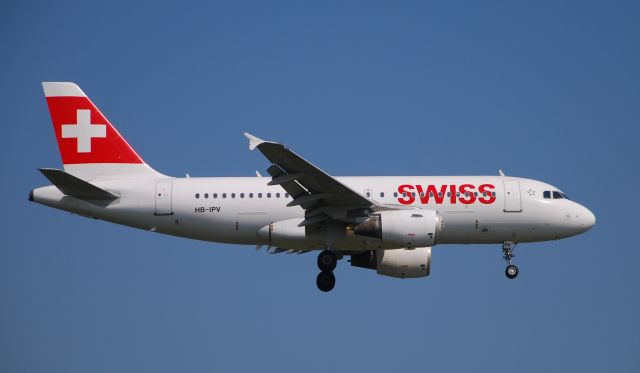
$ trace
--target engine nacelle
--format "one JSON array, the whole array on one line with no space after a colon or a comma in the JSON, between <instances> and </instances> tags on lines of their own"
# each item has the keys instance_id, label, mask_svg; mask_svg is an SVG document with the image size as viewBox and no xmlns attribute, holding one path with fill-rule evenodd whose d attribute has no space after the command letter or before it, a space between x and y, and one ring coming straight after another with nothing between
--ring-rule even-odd
<instances>
[{"instance_id":1,"label":"engine nacelle","mask_svg":"<svg viewBox=\"0 0 640 373\"><path fill-rule=\"evenodd\" d=\"M354 234L380 239L385 244L400 248L430 247L436 244L436 239L438 234L443 228L443 222L441 218L435 210L428 210L400 210L382 211L371 215L363 222L358 225L354 228Z\"/></svg>"},{"instance_id":2,"label":"engine nacelle","mask_svg":"<svg viewBox=\"0 0 640 373\"><path fill-rule=\"evenodd\" d=\"M402 278L415 278L428 276L430 272L431 247L420 247L413 249L404 249L384 250L368 251L355 255L351 255L351 265L357 267L376 269L378 274L391 277Z\"/></svg>"},{"instance_id":3,"label":"engine nacelle","mask_svg":"<svg viewBox=\"0 0 640 373\"><path fill-rule=\"evenodd\" d=\"M258 230L257 234L260 239L265 243L287 249L306 249L310 247L319 246L324 243L323 236L318 233L307 234L306 230L304 226L300 227L298 224L304 219L297 218L274 222Z\"/></svg>"}]
</instances>

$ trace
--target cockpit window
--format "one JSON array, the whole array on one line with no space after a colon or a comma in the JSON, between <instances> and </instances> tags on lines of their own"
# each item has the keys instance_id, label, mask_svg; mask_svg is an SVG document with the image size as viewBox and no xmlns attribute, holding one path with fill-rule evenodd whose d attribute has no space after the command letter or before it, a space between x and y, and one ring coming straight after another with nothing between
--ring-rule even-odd
<instances>
[{"instance_id":1,"label":"cockpit window","mask_svg":"<svg viewBox=\"0 0 640 373\"><path fill-rule=\"evenodd\" d=\"M543 198L548 199L552 198L555 199L568 199L570 198L563 193L558 191L543 191Z\"/></svg>"}]
</instances>

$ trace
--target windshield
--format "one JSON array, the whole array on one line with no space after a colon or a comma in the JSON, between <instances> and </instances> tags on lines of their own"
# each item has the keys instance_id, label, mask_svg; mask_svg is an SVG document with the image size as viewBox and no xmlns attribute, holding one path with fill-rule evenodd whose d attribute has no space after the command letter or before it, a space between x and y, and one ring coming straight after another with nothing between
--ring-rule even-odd
<instances>
[{"instance_id":1,"label":"windshield","mask_svg":"<svg viewBox=\"0 0 640 373\"><path fill-rule=\"evenodd\" d=\"M543 198L548 199L552 199L550 198L557 199L566 199L570 200L570 198L565 194L559 191L543 191Z\"/></svg>"}]
</instances>

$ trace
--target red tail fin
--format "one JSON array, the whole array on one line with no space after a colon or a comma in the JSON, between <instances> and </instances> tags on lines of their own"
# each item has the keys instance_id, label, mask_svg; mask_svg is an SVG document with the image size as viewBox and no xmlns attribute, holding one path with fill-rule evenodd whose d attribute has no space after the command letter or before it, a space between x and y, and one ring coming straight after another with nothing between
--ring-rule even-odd
<instances>
[{"instance_id":1,"label":"red tail fin","mask_svg":"<svg viewBox=\"0 0 640 373\"><path fill-rule=\"evenodd\" d=\"M67 82L42 82L63 164L68 172L85 179L116 174L148 173L150 169L141 158L93 103L75 83Z\"/></svg>"}]
</instances>

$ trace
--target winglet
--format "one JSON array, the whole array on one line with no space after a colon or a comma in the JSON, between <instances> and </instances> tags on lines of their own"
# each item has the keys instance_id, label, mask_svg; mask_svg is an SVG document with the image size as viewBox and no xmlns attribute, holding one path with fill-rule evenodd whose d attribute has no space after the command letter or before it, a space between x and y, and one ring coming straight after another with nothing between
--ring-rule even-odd
<instances>
[{"instance_id":1,"label":"winglet","mask_svg":"<svg viewBox=\"0 0 640 373\"><path fill-rule=\"evenodd\" d=\"M265 142L265 141L250 134L245 132L244 134L247 139L249 139L249 148L250 150L254 150L257 146Z\"/></svg>"}]
</instances>

